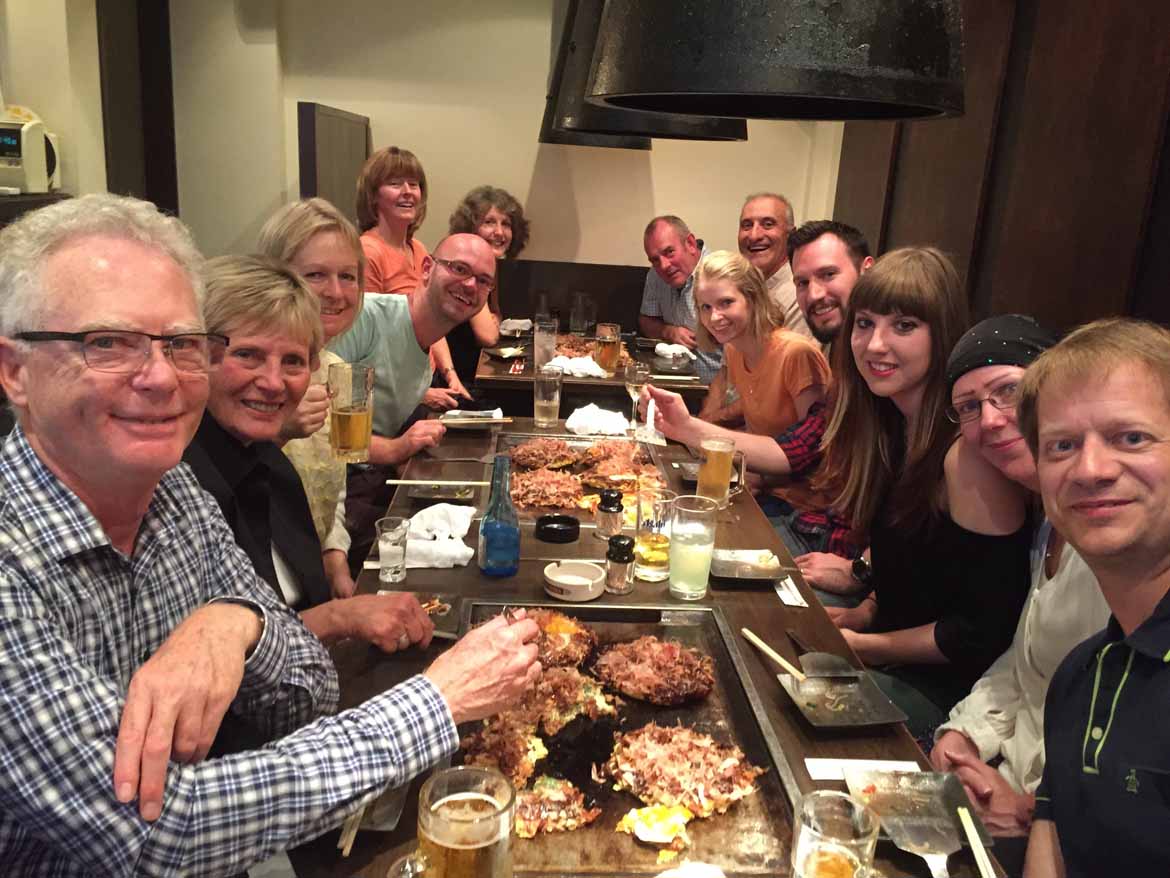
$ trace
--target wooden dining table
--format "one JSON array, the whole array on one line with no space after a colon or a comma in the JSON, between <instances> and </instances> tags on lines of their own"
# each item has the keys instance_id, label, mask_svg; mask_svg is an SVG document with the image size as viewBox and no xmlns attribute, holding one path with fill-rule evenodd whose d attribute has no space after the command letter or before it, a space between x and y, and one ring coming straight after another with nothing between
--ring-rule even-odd
<instances>
[{"instance_id":1,"label":"wooden dining table","mask_svg":"<svg viewBox=\"0 0 1170 878\"><path fill-rule=\"evenodd\" d=\"M698 602L683 602L670 596L667 583L637 582L631 595L605 595L605 601L617 605L674 607L717 606L735 633L749 627L787 660L797 662L797 654L785 632L791 628L810 648L847 657L857 668L862 666L798 572L788 551L748 490L736 494L718 517L716 548L771 550L791 573L808 607L784 605L769 583L722 581ZM912 761L929 771L928 761L903 724L830 731L809 725L777 681L777 667L742 639L740 649L747 675L762 704L764 716L787 761L781 769L792 796L816 789L846 790L843 781L813 781L806 769L806 757L897 760ZM289 854L298 877L325 878L354 875L382 878L393 860L414 848L419 779L414 779L400 823L393 832L360 831L347 859L336 850L338 831L329 832ZM331 649L339 675L342 709L354 706L423 670L450 643L435 639L427 649L388 655L367 644L346 640ZM506 579L489 578L479 571L474 558L466 567L451 569L410 569L399 589L427 595L438 594L524 603L550 603L541 579L544 561L522 559L518 575ZM402 473L406 479L488 481L491 466L479 461L496 450L498 430L538 435L563 435L563 426L546 430L535 428L530 418L519 418L500 429L449 430L438 447L413 458ZM924 861L883 841L878 845L876 876L929 876ZM672 489L685 488L674 462L695 459L685 446L674 444L654 449ZM434 501L410 498L409 486L398 487L388 514L408 516ZM950 858L950 875L961 878L979 874L968 848ZM378 571L366 569L358 580L359 591L371 592L379 589ZM474 487L471 500L481 512L486 504L488 487ZM474 547L479 518L465 539Z\"/></svg>"},{"instance_id":2,"label":"wooden dining table","mask_svg":"<svg viewBox=\"0 0 1170 878\"><path fill-rule=\"evenodd\" d=\"M531 413L534 375L532 355L503 359L481 351L474 378L474 386L500 401L506 414ZM606 407L628 412L632 406L620 371L606 377L576 377L565 374L562 387L562 412L569 412L583 404L595 402ZM698 411L707 393L708 384L688 369L684 374L663 371L662 362L650 352L634 350L631 356L651 366L650 384L680 393L692 411Z\"/></svg>"}]
</instances>

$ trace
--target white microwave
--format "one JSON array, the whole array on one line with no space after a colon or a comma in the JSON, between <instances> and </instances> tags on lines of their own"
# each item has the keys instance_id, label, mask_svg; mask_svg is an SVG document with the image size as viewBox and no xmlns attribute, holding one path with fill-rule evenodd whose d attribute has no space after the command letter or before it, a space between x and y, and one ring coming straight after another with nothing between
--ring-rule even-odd
<instances>
[{"instance_id":1,"label":"white microwave","mask_svg":"<svg viewBox=\"0 0 1170 878\"><path fill-rule=\"evenodd\" d=\"M23 108L9 106L6 112L0 113L0 188L17 190L21 193L44 193L60 187L60 177L56 136L46 132L43 122L33 114Z\"/></svg>"}]
</instances>

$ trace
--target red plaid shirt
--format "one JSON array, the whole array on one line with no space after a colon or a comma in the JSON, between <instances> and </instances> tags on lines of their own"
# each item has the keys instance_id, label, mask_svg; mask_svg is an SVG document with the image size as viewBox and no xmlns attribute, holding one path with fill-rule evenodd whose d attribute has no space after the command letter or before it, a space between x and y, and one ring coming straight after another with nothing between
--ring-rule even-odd
<instances>
[{"instance_id":1,"label":"red plaid shirt","mask_svg":"<svg viewBox=\"0 0 1170 878\"><path fill-rule=\"evenodd\" d=\"M828 423L828 408L824 402L813 404L804 419L791 427L777 438L777 442L787 457L793 479L806 483L812 480L822 459L821 442ZM818 534L829 533L827 551L848 558L856 558L861 548L855 544L849 522L827 508L811 508L801 503L790 503L799 512L791 526L800 533ZM783 497L788 502L795 498Z\"/></svg>"}]
</instances>

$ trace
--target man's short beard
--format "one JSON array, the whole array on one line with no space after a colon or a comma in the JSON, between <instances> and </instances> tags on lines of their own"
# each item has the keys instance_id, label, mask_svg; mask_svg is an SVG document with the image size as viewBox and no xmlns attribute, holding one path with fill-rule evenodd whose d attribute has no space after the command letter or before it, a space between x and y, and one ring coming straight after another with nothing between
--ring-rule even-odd
<instances>
[{"instance_id":1,"label":"man's short beard","mask_svg":"<svg viewBox=\"0 0 1170 878\"><path fill-rule=\"evenodd\" d=\"M833 329L823 329L816 327L809 321L809 329L816 340L822 344L830 344L836 341L841 334L842 324Z\"/></svg>"}]
</instances>

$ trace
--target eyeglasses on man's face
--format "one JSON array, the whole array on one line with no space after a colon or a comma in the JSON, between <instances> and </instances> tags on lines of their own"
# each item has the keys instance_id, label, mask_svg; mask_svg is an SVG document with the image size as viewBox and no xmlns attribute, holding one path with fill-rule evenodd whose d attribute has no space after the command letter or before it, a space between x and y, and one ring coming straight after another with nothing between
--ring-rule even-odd
<instances>
[{"instance_id":1,"label":"eyeglasses on man's face","mask_svg":"<svg viewBox=\"0 0 1170 878\"><path fill-rule=\"evenodd\" d=\"M29 342L67 341L79 344L86 364L92 370L115 373L133 373L139 371L150 357L153 341L159 341L177 370L189 373L205 373L221 362L229 340L226 336L208 333L187 333L159 335L135 331L98 329L81 332L32 331L16 333L13 338Z\"/></svg>"},{"instance_id":2,"label":"eyeglasses on man's face","mask_svg":"<svg viewBox=\"0 0 1170 878\"><path fill-rule=\"evenodd\" d=\"M458 260L449 260L434 256L436 262L442 265L461 282L474 277L477 288L481 291L490 294L495 287L495 279L483 274L475 275L473 269L465 262Z\"/></svg>"},{"instance_id":3,"label":"eyeglasses on man's face","mask_svg":"<svg viewBox=\"0 0 1170 878\"><path fill-rule=\"evenodd\" d=\"M946 412L948 419L955 423L966 423L980 418L982 414L983 403L988 402L995 408L999 410L1008 410L1014 408L1018 402L1019 392L1019 385L1013 382L1001 386L991 391L987 397L965 399L956 404L947 407Z\"/></svg>"}]
</instances>

